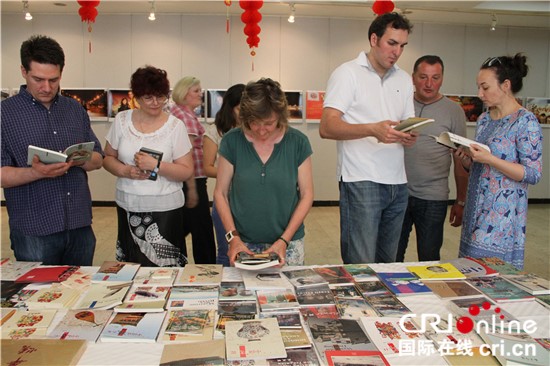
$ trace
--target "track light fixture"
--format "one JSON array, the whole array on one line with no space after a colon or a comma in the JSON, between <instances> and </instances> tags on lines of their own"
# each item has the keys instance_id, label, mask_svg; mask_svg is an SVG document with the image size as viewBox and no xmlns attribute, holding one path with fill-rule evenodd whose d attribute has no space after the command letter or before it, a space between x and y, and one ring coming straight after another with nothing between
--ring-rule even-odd
<instances>
[{"instance_id":1,"label":"track light fixture","mask_svg":"<svg viewBox=\"0 0 550 366\"><path fill-rule=\"evenodd\" d=\"M496 29L497 23L497 18L495 14L494 13L492 14L490 30L493 31L497 30Z\"/></svg>"},{"instance_id":2,"label":"track light fixture","mask_svg":"<svg viewBox=\"0 0 550 366\"><path fill-rule=\"evenodd\" d=\"M29 11L28 1L24 0L22 1L23 5L23 10L25 13L25 19L29 21L33 19L33 17L31 13Z\"/></svg>"},{"instance_id":3,"label":"track light fixture","mask_svg":"<svg viewBox=\"0 0 550 366\"><path fill-rule=\"evenodd\" d=\"M155 9L155 2L154 0L150 2L151 4L150 13L148 18L151 22L152 21L156 20Z\"/></svg>"},{"instance_id":4,"label":"track light fixture","mask_svg":"<svg viewBox=\"0 0 550 366\"><path fill-rule=\"evenodd\" d=\"M292 3L290 5L290 10L291 10L290 14L288 18L288 22L290 23L294 23L295 21L295 5L296 4Z\"/></svg>"}]
</instances>

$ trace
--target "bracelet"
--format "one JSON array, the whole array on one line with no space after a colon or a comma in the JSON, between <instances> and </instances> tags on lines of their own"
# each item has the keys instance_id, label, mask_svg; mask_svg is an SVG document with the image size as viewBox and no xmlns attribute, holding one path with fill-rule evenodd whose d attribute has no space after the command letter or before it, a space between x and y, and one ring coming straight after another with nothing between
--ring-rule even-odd
<instances>
[{"instance_id":1,"label":"bracelet","mask_svg":"<svg viewBox=\"0 0 550 366\"><path fill-rule=\"evenodd\" d=\"M281 236L282 237L277 238L283 241L285 244L287 249L289 245L290 245L288 241Z\"/></svg>"}]
</instances>

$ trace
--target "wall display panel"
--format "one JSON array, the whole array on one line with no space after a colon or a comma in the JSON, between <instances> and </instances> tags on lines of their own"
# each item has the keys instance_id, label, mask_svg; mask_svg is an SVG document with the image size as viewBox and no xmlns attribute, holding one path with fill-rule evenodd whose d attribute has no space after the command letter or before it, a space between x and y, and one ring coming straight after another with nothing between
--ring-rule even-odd
<instances>
[{"instance_id":1,"label":"wall display panel","mask_svg":"<svg viewBox=\"0 0 550 366\"><path fill-rule=\"evenodd\" d=\"M214 121L215 117L217 113L220 109L222 105L224 96L227 90L223 89L208 89L206 92L206 115L207 121Z\"/></svg>"},{"instance_id":2,"label":"wall display panel","mask_svg":"<svg viewBox=\"0 0 550 366\"><path fill-rule=\"evenodd\" d=\"M284 91L287 100L288 106L289 118L289 122L294 123L302 123L304 119L303 102L303 95L302 91Z\"/></svg>"},{"instance_id":3,"label":"wall display panel","mask_svg":"<svg viewBox=\"0 0 550 366\"><path fill-rule=\"evenodd\" d=\"M550 98L524 98L523 102L523 106L530 111L533 112L541 124L550 124Z\"/></svg>"},{"instance_id":4,"label":"wall display panel","mask_svg":"<svg viewBox=\"0 0 550 366\"><path fill-rule=\"evenodd\" d=\"M325 91L309 90L305 92L305 114L306 122L311 123L319 123L322 115L323 105L325 95Z\"/></svg>"},{"instance_id":5,"label":"wall display panel","mask_svg":"<svg viewBox=\"0 0 550 366\"><path fill-rule=\"evenodd\" d=\"M109 89L108 94L108 109L110 118L114 118L118 112L131 109L139 109L139 104L137 100L130 89Z\"/></svg>"},{"instance_id":6,"label":"wall display panel","mask_svg":"<svg viewBox=\"0 0 550 366\"><path fill-rule=\"evenodd\" d=\"M91 120L96 120L98 121L107 120L108 116L108 98L106 89L62 89L60 94L72 98L82 105L87 112Z\"/></svg>"},{"instance_id":7,"label":"wall display panel","mask_svg":"<svg viewBox=\"0 0 550 366\"><path fill-rule=\"evenodd\" d=\"M475 96L448 95L445 95L450 99L457 103L463 109L467 119L467 122L477 122L478 118L481 114L486 109L483 102L479 97Z\"/></svg>"}]
</instances>

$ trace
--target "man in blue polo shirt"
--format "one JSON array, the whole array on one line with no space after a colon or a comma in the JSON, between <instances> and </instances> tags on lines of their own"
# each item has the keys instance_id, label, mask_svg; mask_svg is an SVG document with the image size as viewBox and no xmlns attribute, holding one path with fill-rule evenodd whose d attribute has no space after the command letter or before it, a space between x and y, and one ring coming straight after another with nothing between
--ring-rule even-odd
<instances>
[{"instance_id":1,"label":"man in blue polo shirt","mask_svg":"<svg viewBox=\"0 0 550 366\"><path fill-rule=\"evenodd\" d=\"M54 39L39 35L28 39L21 46L21 73L26 82L20 89L18 94L3 101L0 106L2 112L1 125L1 185L4 191L9 218L11 246L18 261L40 261L46 264L92 265L96 241L91 225L92 220L91 197L86 172L102 168L103 154L100 143L91 128L88 114L79 103L72 99L59 95L60 83L65 60L63 49ZM91 160L84 162L72 162L44 164L35 155L31 166L27 165L28 146L32 145L61 152L70 145L94 140L95 145Z\"/></svg>"}]
</instances>

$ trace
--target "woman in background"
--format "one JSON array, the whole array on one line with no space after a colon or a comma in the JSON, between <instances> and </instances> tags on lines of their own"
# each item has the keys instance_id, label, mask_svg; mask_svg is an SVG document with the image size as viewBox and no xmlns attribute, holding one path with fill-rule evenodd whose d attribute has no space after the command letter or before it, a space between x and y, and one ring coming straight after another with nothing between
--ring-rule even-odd
<instances>
[{"instance_id":1,"label":"woman in background","mask_svg":"<svg viewBox=\"0 0 550 366\"><path fill-rule=\"evenodd\" d=\"M459 148L455 154L460 157L463 165L470 173L467 198L462 229L459 256L484 257L498 257L522 270L524 263L525 240L528 200L528 184L535 184L540 181L542 174L542 151L543 145L541 128L535 115L524 108L517 102L515 94L522 89L523 79L527 74L526 57L517 53L514 57L503 56L489 58L483 63L477 77L478 95L489 108L488 112L483 113L478 120L475 140L490 147L491 153L478 145L472 144L469 151Z\"/></svg>"},{"instance_id":2,"label":"woman in background","mask_svg":"<svg viewBox=\"0 0 550 366\"><path fill-rule=\"evenodd\" d=\"M184 235L192 234L193 255L195 264L214 264L216 260L216 251L212 220L210 210L207 188L207 179L203 167L203 137L205 130L195 115L194 109L202 105L202 92L200 80L194 77L188 76L183 78L176 84L172 93L172 98L174 102L170 110L173 115L184 122L193 147L194 176L186 181L183 188L187 205L183 208L184 215L183 221Z\"/></svg>"},{"instance_id":3,"label":"woman in background","mask_svg":"<svg viewBox=\"0 0 550 366\"><path fill-rule=\"evenodd\" d=\"M203 149L204 153L203 160L204 171L207 177L217 178L217 170L218 148L223 135L238 124L239 110L242 93L245 87L245 84L236 84L229 88L224 95L222 104L220 109L216 114L214 124L210 125L206 130L203 142ZM228 244L225 238L225 231L214 202L212 208L212 218L215 230L217 245L218 245L216 263L229 267L229 259L227 255L228 248Z\"/></svg>"},{"instance_id":4,"label":"woman in background","mask_svg":"<svg viewBox=\"0 0 550 366\"><path fill-rule=\"evenodd\" d=\"M245 252L250 254L254 252L275 253L279 255L281 265L304 265L304 227L303 222L312 205L313 199L313 186L311 156L312 150L308 138L301 132L288 126L288 111L286 97L278 82L268 79L248 83L243 93L240 106L240 115L241 127L235 128L226 133L220 142L217 181L214 194L214 200L226 231L226 238L229 243L228 259L233 264L239 252Z\"/></svg>"},{"instance_id":5,"label":"woman in background","mask_svg":"<svg viewBox=\"0 0 550 366\"><path fill-rule=\"evenodd\" d=\"M193 174L193 164L190 143L185 126L181 121L162 110L169 92L169 82L165 71L151 66L146 66L135 71L131 78L131 89L142 108L118 113L106 137L104 168L117 177L116 196L118 223L118 232L116 260L140 263L144 266L183 266L187 263L184 231L182 226L184 198L182 190L183 182ZM140 151L141 147L163 152L162 159L158 160L150 155ZM156 180L149 179L152 173L156 173Z\"/></svg>"}]
</instances>

